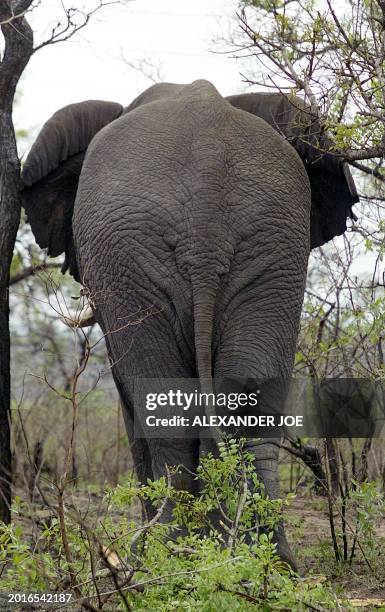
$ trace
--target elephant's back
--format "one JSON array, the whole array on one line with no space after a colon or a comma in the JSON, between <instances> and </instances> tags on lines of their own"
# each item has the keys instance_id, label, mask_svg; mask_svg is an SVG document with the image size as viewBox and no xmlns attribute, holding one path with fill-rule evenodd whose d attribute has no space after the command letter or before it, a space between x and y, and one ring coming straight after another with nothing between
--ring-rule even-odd
<instances>
[{"instance_id":1,"label":"elephant's back","mask_svg":"<svg viewBox=\"0 0 385 612\"><path fill-rule=\"evenodd\" d=\"M244 285L258 286L258 277L271 271L276 279L280 269L298 267L301 287L308 253L310 190L304 169L295 151L264 121L234 108L213 89L202 95L202 85L197 85L188 96L164 101L154 101L137 108L106 127L93 139L87 154L80 180L74 215L74 234L81 275L86 277L89 269L98 269L90 277L93 292L109 292L122 320L130 313L144 312L153 307L192 352L194 348L192 278L203 278L207 270L213 270L220 280L215 317L220 321L226 308L242 290Z\"/></svg>"},{"instance_id":2,"label":"elephant's back","mask_svg":"<svg viewBox=\"0 0 385 612\"><path fill-rule=\"evenodd\" d=\"M218 207L232 209L237 216L249 215L249 221L265 216L268 220L275 204L289 215L302 214L303 207L310 206L310 188L302 162L293 148L264 120L235 108L220 96L214 87L204 81L199 81L183 88L184 94L166 99L153 99L121 117L101 130L92 141L87 153L79 183L75 214L81 225L85 216L93 214L92 218L131 219L147 212L155 218L162 214L164 223L175 227L176 221L186 222L186 210L194 214L190 206L193 201L199 207L200 197L215 216L218 212ZM293 203L293 197L299 201Z\"/></svg>"}]
</instances>

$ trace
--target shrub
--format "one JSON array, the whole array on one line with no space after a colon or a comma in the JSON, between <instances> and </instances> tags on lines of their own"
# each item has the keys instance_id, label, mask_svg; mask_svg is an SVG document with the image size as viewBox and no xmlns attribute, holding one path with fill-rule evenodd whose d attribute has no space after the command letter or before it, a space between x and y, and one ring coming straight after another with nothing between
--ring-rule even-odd
<instances>
[{"instance_id":1,"label":"shrub","mask_svg":"<svg viewBox=\"0 0 385 612\"><path fill-rule=\"evenodd\" d=\"M3 566L2 588L11 590L73 592L75 601L107 610L198 610L202 611L306 609L315 604L329 610L336 609L336 598L326 586L302 580L278 557L273 539L273 531L281 517L282 508L289 500L271 500L266 495L254 472L252 455L244 451L242 444L231 440L221 445L219 459L208 456L202 459L196 476L202 485L198 496L178 490L171 485L173 475L170 471L165 478L140 486L132 476L122 484L108 490L104 499L104 514L92 525L91 516L68 506L65 515L54 517L42 524L35 542L29 542L21 528L1 526L0 531L0 562ZM151 502L155 508L153 518L145 523L127 518L129 509L138 499L142 504ZM171 504L173 510L171 520L162 524L162 517ZM19 499L14 508L15 515L27 512ZM215 513L221 518L216 524L212 518Z\"/></svg>"}]
</instances>

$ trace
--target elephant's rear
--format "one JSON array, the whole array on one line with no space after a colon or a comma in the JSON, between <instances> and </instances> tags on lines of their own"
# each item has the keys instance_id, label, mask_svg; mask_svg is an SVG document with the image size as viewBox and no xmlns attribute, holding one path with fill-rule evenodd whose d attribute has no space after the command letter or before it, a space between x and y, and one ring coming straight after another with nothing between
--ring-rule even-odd
<instances>
[{"instance_id":1,"label":"elephant's rear","mask_svg":"<svg viewBox=\"0 0 385 612\"><path fill-rule=\"evenodd\" d=\"M182 371L205 378L211 378L213 361L215 373L265 372L267 366L279 371L287 369L301 305L308 247L309 190L305 173L294 151L267 125L254 117L234 109L212 88L197 84L174 101L154 102L138 109L110 125L93 140L83 168L74 215L75 237L79 262L85 281L97 298L100 320L107 333L118 326L119 331L111 335L111 343L126 351L129 338L130 344L131 373L149 377L170 373L167 361L158 362L163 351L166 356L172 344L183 365ZM281 312L269 313L268 301L282 300ZM261 356L268 348L272 349L270 361ZM291 336L285 349L281 333ZM266 324L273 339L268 340Z\"/></svg>"}]
</instances>

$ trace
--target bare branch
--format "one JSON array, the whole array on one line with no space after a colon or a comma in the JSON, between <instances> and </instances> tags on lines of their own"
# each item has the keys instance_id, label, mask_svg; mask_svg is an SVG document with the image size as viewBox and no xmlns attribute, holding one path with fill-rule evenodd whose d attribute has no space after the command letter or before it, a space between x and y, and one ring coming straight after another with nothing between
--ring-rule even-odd
<instances>
[{"instance_id":1,"label":"bare branch","mask_svg":"<svg viewBox=\"0 0 385 612\"><path fill-rule=\"evenodd\" d=\"M14 275L10 278L9 285L11 286L19 282L50 268L61 268L63 264L51 262L53 263L45 263L27 267L20 272Z\"/></svg>"},{"instance_id":2,"label":"bare branch","mask_svg":"<svg viewBox=\"0 0 385 612\"><path fill-rule=\"evenodd\" d=\"M126 0L98 0L98 4L93 9L86 12L73 7L67 8L63 5L64 19L64 24L60 20L52 29L51 34L48 39L47 39L34 48L34 52L38 51L46 46L67 41L84 28L86 27L92 17L101 10L110 5L125 4Z\"/></svg>"},{"instance_id":3,"label":"bare branch","mask_svg":"<svg viewBox=\"0 0 385 612\"><path fill-rule=\"evenodd\" d=\"M158 64L156 64L147 58L143 58L135 61L130 60L126 58L122 51L121 56L122 61L128 66L141 74L150 81L155 84L165 80L163 75L161 66Z\"/></svg>"}]
</instances>

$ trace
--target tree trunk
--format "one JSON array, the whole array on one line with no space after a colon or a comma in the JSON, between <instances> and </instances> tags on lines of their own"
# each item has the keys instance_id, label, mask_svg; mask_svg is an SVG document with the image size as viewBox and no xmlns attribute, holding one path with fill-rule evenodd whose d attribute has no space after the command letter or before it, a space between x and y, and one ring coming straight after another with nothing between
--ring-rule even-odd
<instances>
[{"instance_id":1,"label":"tree trunk","mask_svg":"<svg viewBox=\"0 0 385 612\"><path fill-rule=\"evenodd\" d=\"M312 472L315 478L314 483L314 490L320 495L326 495L327 491L327 477L323 468L321 454L318 448L309 444L304 444L300 438L293 440L289 438L290 443L295 452L295 455L301 459L304 463Z\"/></svg>"},{"instance_id":2,"label":"tree trunk","mask_svg":"<svg viewBox=\"0 0 385 612\"><path fill-rule=\"evenodd\" d=\"M9 274L17 231L19 223L21 202L20 197L20 165L17 152L15 135L12 118L12 113L15 90L20 77L32 53L33 45L32 32L24 17L14 19L12 15L19 14L19 9L24 10L32 3L27 0L13 3L9 0L2 0L0 6L0 23L5 42L4 54L0 63L0 519L7 523L10 521L11 483L10 408L10 345L9 322Z\"/></svg>"},{"instance_id":3,"label":"tree trunk","mask_svg":"<svg viewBox=\"0 0 385 612\"><path fill-rule=\"evenodd\" d=\"M0 392L0 519L8 523L10 519L11 456L10 437L10 347L9 324L9 299L8 290L9 272L20 214L19 181L20 172L11 117L8 112L0 109L0 252Z\"/></svg>"}]
</instances>

